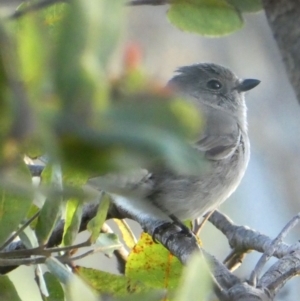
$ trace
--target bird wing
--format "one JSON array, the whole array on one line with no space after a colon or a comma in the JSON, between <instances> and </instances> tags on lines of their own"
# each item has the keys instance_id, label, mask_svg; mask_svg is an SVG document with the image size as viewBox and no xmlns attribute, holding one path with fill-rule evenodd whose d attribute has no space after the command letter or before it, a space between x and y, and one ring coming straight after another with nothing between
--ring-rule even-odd
<instances>
[{"instance_id":1,"label":"bird wing","mask_svg":"<svg viewBox=\"0 0 300 301\"><path fill-rule=\"evenodd\" d=\"M226 112L221 110L209 109L211 110L206 110L205 115L206 122L204 131L201 137L195 144L196 149L205 152L205 156L209 159L214 160L220 160L225 158L233 154L237 147L241 137L241 131L235 118Z\"/></svg>"},{"instance_id":2,"label":"bird wing","mask_svg":"<svg viewBox=\"0 0 300 301\"><path fill-rule=\"evenodd\" d=\"M153 181L151 178L151 174L148 170L144 169L135 169L131 171L124 173L117 173L107 174L103 176L92 178L88 180L87 185L88 185L98 190L102 190L108 193L126 196L144 197L149 194L153 186Z\"/></svg>"}]
</instances>

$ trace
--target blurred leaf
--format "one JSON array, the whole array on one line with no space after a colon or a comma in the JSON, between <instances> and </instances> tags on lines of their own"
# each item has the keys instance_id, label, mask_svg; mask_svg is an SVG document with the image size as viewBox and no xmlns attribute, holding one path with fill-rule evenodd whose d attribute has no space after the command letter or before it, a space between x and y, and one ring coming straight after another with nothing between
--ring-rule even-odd
<instances>
[{"instance_id":1,"label":"blurred leaf","mask_svg":"<svg viewBox=\"0 0 300 301\"><path fill-rule=\"evenodd\" d=\"M79 267L77 270L78 274L83 277L83 279L87 281L94 289L101 293L111 294L114 296L125 296L129 294L133 294L138 293L151 291L151 288L146 285L142 283L142 281L131 279L131 278L113 274L89 268Z\"/></svg>"},{"instance_id":2,"label":"blurred leaf","mask_svg":"<svg viewBox=\"0 0 300 301\"><path fill-rule=\"evenodd\" d=\"M39 246L37 238L35 233L30 227L26 227L19 235L20 238L27 249L36 248Z\"/></svg>"},{"instance_id":3,"label":"blurred leaf","mask_svg":"<svg viewBox=\"0 0 300 301\"><path fill-rule=\"evenodd\" d=\"M262 10L263 8L262 1L260 0L226 0L227 2L235 7L241 11L246 13L249 12L257 12Z\"/></svg>"},{"instance_id":4,"label":"blurred leaf","mask_svg":"<svg viewBox=\"0 0 300 301\"><path fill-rule=\"evenodd\" d=\"M9 85L7 75L6 73L4 60L7 60L7 56L5 52L5 47L1 47L0 50L0 91L1 89L0 98L0 132L1 154L0 152L1 157L0 159L2 162L3 150L3 144L6 142L4 138L8 135L11 126L13 122L13 115L12 106L11 102L9 98ZM4 42L4 38L2 37L3 33L1 27L0 29L1 42Z\"/></svg>"},{"instance_id":5,"label":"blurred leaf","mask_svg":"<svg viewBox=\"0 0 300 301\"><path fill-rule=\"evenodd\" d=\"M243 24L243 21L241 16L236 9L224 0L192 0L188 1L182 0L173 0L167 16L172 24L185 31L192 32L207 36L220 36L228 34L241 28Z\"/></svg>"},{"instance_id":6,"label":"blurred leaf","mask_svg":"<svg viewBox=\"0 0 300 301\"><path fill-rule=\"evenodd\" d=\"M13 38L9 36L7 28L0 24L0 88L1 92L0 99L0 164L5 163L6 166L18 159L19 155L19 148L18 150L20 140L23 139L29 128L30 118L26 96L26 94L19 81L19 77L17 73L15 47L13 43Z\"/></svg>"},{"instance_id":7,"label":"blurred leaf","mask_svg":"<svg viewBox=\"0 0 300 301\"><path fill-rule=\"evenodd\" d=\"M190 130L184 130L185 127L181 124L179 118L174 116L178 111L178 104L173 108L168 109L161 105L161 111L155 103L148 106L139 105L135 106L130 104L119 109L113 109L97 119L101 120L98 128L91 128L85 124L81 124L76 120L62 120L64 128L60 135L61 145L63 155L65 162L71 166L84 170L96 172L98 174L105 173L113 170L117 170L143 166L147 168L158 161L178 172L193 174L199 174L203 170L205 159L184 140L181 134L191 132L191 123L196 129L195 122L190 121L195 118L194 110L191 115L186 114L191 110L184 106L188 110L183 110L182 119L187 120L189 115L191 120L186 122L186 127ZM202 123L198 120L198 127ZM149 113L145 113L148 109Z\"/></svg>"},{"instance_id":8,"label":"blurred leaf","mask_svg":"<svg viewBox=\"0 0 300 301\"><path fill-rule=\"evenodd\" d=\"M13 284L7 276L0 275L0 300L5 301L22 301L19 296Z\"/></svg>"},{"instance_id":9,"label":"blurred leaf","mask_svg":"<svg viewBox=\"0 0 300 301\"><path fill-rule=\"evenodd\" d=\"M79 170L70 166L63 166L63 181L64 185L69 186L80 188L81 187L86 183L89 177L89 173L82 171Z\"/></svg>"},{"instance_id":10,"label":"blurred leaf","mask_svg":"<svg viewBox=\"0 0 300 301\"><path fill-rule=\"evenodd\" d=\"M42 12L45 25L47 26L50 34L56 37L59 31L59 27L61 26L61 22L63 19L67 10L67 6L70 4L64 3L56 3L54 4L49 6L45 9Z\"/></svg>"},{"instance_id":11,"label":"blurred leaf","mask_svg":"<svg viewBox=\"0 0 300 301\"><path fill-rule=\"evenodd\" d=\"M197 253L193 255L187 266L184 270L181 279L181 283L176 292L174 296L175 296L174 301L199 300L206 300L211 293L212 289L212 282L210 274L207 265L204 258Z\"/></svg>"},{"instance_id":12,"label":"blurred leaf","mask_svg":"<svg viewBox=\"0 0 300 301\"><path fill-rule=\"evenodd\" d=\"M150 235L143 233L140 239L130 253L127 261L125 275L130 278L138 280L153 288L162 288L171 290L178 287L179 280L182 273L183 266L176 257L172 255L169 251L160 244L154 243Z\"/></svg>"},{"instance_id":13,"label":"blurred leaf","mask_svg":"<svg viewBox=\"0 0 300 301\"><path fill-rule=\"evenodd\" d=\"M134 235L129 226L123 218L123 220L117 219L115 217L114 221L117 225L120 231L121 231L122 237L125 243L129 249L132 249L136 243L136 239Z\"/></svg>"},{"instance_id":14,"label":"blurred leaf","mask_svg":"<svg viewBox=\"0 0 300 301\"><path fill-rule=\"evenodd\" d=\"M66 246L71 245L75 239L78 233L81 221L82 210L83 206L83 201L79 198L73 197L67 201L66 209L65 214L65 221L63 237L62 244ZM87 174L79 171L74 168L71 167L67 168L63 168L63 179L64 187L69 187L81 189L82 186L87 182L88 176Z\"/></svg>"},{"instance_id":15,"label":"blurred leaf","mask_svg":"<svg viewBox=\"0 0 300 301\"><path fill-rule=\"evenodd\" d=\"M62 25L62 28L57 49L55 75L55 80L58 94L60 95L62 102L62 108L65 115L73 115L89 121L95 109L106 107L108 87L104 73L104 68L112 51L116 44L121 26L123 3L119 1L93 0L88 1L80 0L74 0L69 8Z\"/></svg>"},{"instance_id":16,"label":"blurred leaf","mask_svg":"<svg viewBox=\"0 0 300 301\"><path fill-rule=\"evenodd\" d=\"M87 229L90 233L91 234L89 240L90 238L91 243L97 242L96 241L99 236L101 228L103 225L106 219L107 214L109 207L110 201L108 195L104 194L101 194L99 202L99 205L95 217L90 220L87 225Z\"/></svg>"},{"instance_id":17,"label":"blurred leaf","mask_svg":"<svg viewBox=\"0 0 300 301\"><path fill-rule=\"evenodd\" d=\"M44 277L44 275L42 271L41 265L39 263L35 268L35 280L38 285L41 294L44 298L44 296L48 296L49 294Z\"/></svg>"},{"instance_id":18,"label":"blurred leaf","mask_svg":"<svg viewBox=\"0 0 300 301\"><path fill-rule=\"evenodd\" d=\"M102 173L109 172L110 170L118 168L118 164L115 160L120 150L115 146L110 147L103 142L102 141L101 134L91 129L75 125L78 130L74 131L74 128L60 136L60 146L62 153L62 158L65 164L76 168L81 171L97 172Z\"/></svg>"},{"instance_id":19,"label":"blurred leaf","mask_svg":"<svg viewBox=\"0 0 300 301\"><path fill-rule=\"evenodd\" d=\"M48 47L46 47L46 32L41 21L36 14L28 14L19 20L19 28L17 36L18 39L17 48L20 61L20 70L21 76L27 87L31 93L30 99L35 99L35 101L40 101L39 96L41 95L40 91L42 84L49 69L47 65Z\"/></svg>"},{"instance_id":20,"label":"blurred leaf","mask_svg":"<svg viewBox=\"0 0 300 301\"><path fill-rule=\"evenodd\" d=\"M202 127L203 123L200 115L193 105L181 99L172 99L153 94L138 94L129 96L127 97L139 97L140 99L136 101L125 101L106 110L103 115L101 122L106 124L102 126L108 126L112 123L119 122L119 123L136 125L153 126L165 130L182 137L194 136Z\"/></svg>"},{"instance_id":21,"label":"blurred leaf","mask_svg":"<svg viewBox=\"0 0 300 301\"><path fill-rule=\"evenodd\" d=\"M46 265L48 269L54 276L58 278L58 279L62 284L66 285L71 281L72 281L73 274L72 273L68 268L59 261L53 257L48 257L45 262Z\"/></svg>"},{"instance_id":22,"label":"blurred leaf","mask_svg":"<svg viewBox=\"0 0 300 301\"><path fill-rule=\"evenodd\" d=\"M63 199L61 195L53 194L48 196L41 210L36 227L36 234L39 242L42 246L47 242L55 226L57 221L60 217L62 208L61 207ZM62 190L62 176L61 172L60 167L56 165L48 164L43 171L41 177L43 183L51 184L55 188L58 190Z\"/></svg>"},{"instance_id":23,"label":"blurred leaf","mask_svg":"<svg viewBox=\"0 0 300 301\"><path fill-rule=\"evenodd\" d=\"M62 243L63 246L71 246L74 241L78 233L81 221L82 212L83 204L79 199L72 198L67 201L65 216L65 220L63 236Z\"/></svg>"},{"instance_id":24,"label":"blurred leaf","mask_svg":"<svg viewBox=\"0 0 300 301\"><path fill-rule=\"evenodd\" d=\"M45 262L50 272L59 279L60 282L66 285L66 292L67 300L76 301L82 301L84 297L84 299L90 301L99 301L99 299L89 286L81 280L77 275L75 275L65 266L56 259L50 256Z\"/></svg>"},{"instance_id":25,"label":"blurred leaf","mask_svg":"<svg viewBox=\"0 0 300 301\"><path fill-rule=\"evenodd\" d=\"M111 256L115 250L116 250L123 246L122 245L119 240L118 236L116 234L112 233L101 233L98 237L95 244L98 247L103 248L103 254L104 252L107 256Z\"/></svg>"},{"instance_id":26,"label":"blurred leaf","mask_svg":"<svg viewBox=\"0 0 300 301\"><path fill-rule=\"evenodd\" d=\"M19 113L24 120L23 123L27 122L30 131L23 143L22 150L32 158L36 158L45 152L45 145L43 140L50 141L49 136L46 132L45 121L40 115L41 111L48 109L49 103L49 97L51 84L50 82L51 70L49 67L51 44L50 37L42 19L38 13L30 13L15 21L17 25L16 36L18 60L18 69L23 87L23 97L26 101L28 114L26 118L24 109L20 109L21 113Z\"/></svg>"},{"instance_id":27,"label":"blurred leaf","mask_svg":"<svg viewBox=\"0 0 300 301\"><path fill-rule=\"evenodd\" d=\"M45 138L49 144L54 141L47 134L43 124L42 126L39 120L35 125L39 124L39 129L36 128L36 131L29 137L25 140L22 146L22 150L28 157L32 159L36 159L41 156L45 154L46 150L46 145L47 145L44 140Z\"/></svg>"},{"instance_id":28,"label":"blurred leaf","mask_svg":"<svg viewBox=\"0 0 300 301\"><path fill-rule=\"evenodd\" d=\"M7 188L4 184L0 186L1 201L0 210L0 247L10 235L11 233L17 229L21 221L25 218L33 200L33 195L28 192L24 193L16 187L12 191L12 188L7 186ZM1 174L1 181L12 179L10 180L14 181L20 181L24 185L28 187L32 186L31 176L29 171L27 167L21 159L17 166L10 168L6 170L3 170L3 174Z\"/></svg>"},{"instance_id":29,"label":"blurred leaf","mask_svg":"<svg viewBox=\"0 0 300 301\"><path fill-rule=\"evenodd\" d=\"M30 208L26 217L27 217L27 219L31 218L34 215L40 210L40 208L34 204L32 204ZM31 228L34 229L35 229L37 222L37 217L30 225Z\"/></svg>"},{"instance_id":30,"label":"blurred leaf","mask_svg":"<svg viewBox=\"0 0 300 301\"><path fill-rule=\"evenodd\" d=\"M44 275L44 277L47 287L49 294L48 298L47 296L46 299L48 301L63 301L65 300L64 291L61 284L55 276L48 272L47 271Z\"/></svg>"}]
</instances>

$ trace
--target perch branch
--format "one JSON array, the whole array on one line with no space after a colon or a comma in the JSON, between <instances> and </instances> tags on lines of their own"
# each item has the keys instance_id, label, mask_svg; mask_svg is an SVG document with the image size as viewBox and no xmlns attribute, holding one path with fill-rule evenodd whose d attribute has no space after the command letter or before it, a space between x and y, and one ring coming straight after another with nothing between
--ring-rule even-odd
<instances>
[{"instance_id":1,"label":"perch branch","mask_svg":"<svg viewBox=\"0 0 300 301\"><path fill-rule=\"evenodd\" d=\"M234 250L239 251L245 252L249 250L254 250L263 253L269 249L272 244L273 240L269 237L245 226L238 226L233 223L227 216L222 214L217 210L210 216L209 220L212 224L224 234L228 240L229 244ZM274 252L273 256L279 258L285 256L291 249L291 247L284 243L280 242Z\"/></svg>"}]
</instances>

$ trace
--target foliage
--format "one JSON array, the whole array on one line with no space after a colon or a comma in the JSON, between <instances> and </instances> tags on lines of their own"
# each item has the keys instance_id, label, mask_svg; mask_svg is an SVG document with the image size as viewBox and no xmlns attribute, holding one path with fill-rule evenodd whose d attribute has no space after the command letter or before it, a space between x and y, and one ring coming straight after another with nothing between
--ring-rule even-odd
<instances>
[{"instance_id":1,"label":"foliage","mask_svg":"<svg viewBox=\"0 0 300 301\"><path fill-rule=\"evenodd\" d=\"M203 164L194 151L185 141L192 138L201 126L201 118L195 112L192 106L173 96L171 92L146 77L135 60L135 50L130 48L125 60L123 74L116 80L110 80L108 68L112 53L119 47L118 43L124 24L124 3L120 1L96 0L73 0L72 4L58 3L40 10L29 12L14 20L2 20L0 24L0 187L1 195L0 218L0 251L5 250L15 237L15 230L25 246L36 256L43 259L49 271L38 276L42 300L76 300L84 295L89 300L99 300L94 290L130 300L139 299L142 293L144 300L183 300L187 291L192 292L192 286L181 279L182 267L178 260L160 245L154 244L150 237L144 234L136 245L131 232L124 223L117 222L127 246L131 250L123 277L77 266L72 274L64 263L68 263L68 256L73 258L77 247L92 247L92 253L96 250L108 253L120 248L121 244L114 235L98 235L107 214L109 203L106 195L96 200L100 205L96 215L87 226L91 236L87 241L75 246L74 241L79 231L83 207L86 202L95 201L94 196L86 192L83 187L89 177L115 171L131 169L142 166L150 168L156 164L164 164L176 171L194 174L200 171ZM168 13L169 20L181 29L214 36L228 33L242 26L241 13L260 9L260 1L195 0L191 1L174 0ZM39 187L32 186L29 170L23 160L24 156L35 159L41 156L46 163ZM21 300L7 276L1 276L0 295L2 300ZM55 228L63 217L65 221L61 246L53 251L46 248ZM206 283L207 275L195 274L195 269L201 270L204 263L196 261L184 272L185 277ZM197 296L204 296L210 287L206 284L196 290ZM45 198L39 214L33 198ZM1 252L0 260L15 258L16 254ZM19 6L19 12L25 11L34 1ZM40 266L32 263L34 269L39 272Z\"/></svg>"},{"instance_id":2,"label":"foliage","mask_svg":"<svg viewBox=\"0 0 300 301\"><path fill-rule=\"evenodd\" d=\"M260 0L191 0L187 1L183 0L171 0L171 6L168 12L168 17L171 23L183 30L196 33L207 36L220 36L229 34L239 29L243 26L243 13L252 12L256 12L262 9L262 4Z\"/></svg>"}]
</instances>

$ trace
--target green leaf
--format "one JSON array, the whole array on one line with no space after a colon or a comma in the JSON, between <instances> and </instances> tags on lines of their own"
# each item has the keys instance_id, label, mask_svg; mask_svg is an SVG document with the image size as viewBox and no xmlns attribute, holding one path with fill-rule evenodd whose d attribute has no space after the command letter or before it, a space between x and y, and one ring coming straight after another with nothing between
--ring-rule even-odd
<instances>
[{"instance_id":1,"label":"green leaf","mask_svg":"<svg viewBox=\"0 0 300 301\"><path fill-rule=\"evenodd\" d=\"M220 36L229 34L241 28L243 24L242 18L238 11L224 0L191 0L187 1L183 0L173 0L167 16L172 24L185 31L197 33L206 36Z\"/></svg>"},{"instance_id":2,"label":"green leaf","mask_svg":"<svg viewBox=\"0 0 300 301\"><path fill-rule=\"evenodd\" d=\"M86 172L82 172L82 171L75 168L71 166L65 167L67 166L63 166L63 181L64 185L69 186L80 188L81 187L86 183L90 175Z\"/></svg>"},{"instance_id":3,"label":"green leaf","mask_svg":"<svg viewBox=\"0 0 300 301\"><path fill-rule=\"evenodd\" d=\"M44 22L48 29L50 35L56 37L58 33L59 29L60 26L69 4L65 3L56 3L54 4L49 6L45 9L42 12Z\"/></svg>"},{"instance_id":4,"label":"green leaf","mask_svg":"<svg viewBox=\"0 0 300 301\"><path fill-rule=\"evenodd\" d=\"M40 209L36 204L32 204L27 214L26 218L29 219L39 211L40 211ZM30 227L33 229L35 229L37 222L37 218L35 219L31 222ZM35 202L37 198L37 197L36 195L35 198Z\"/></svg>"},{"instance_id":5,"label":"green leaf","mask_svg":"<svg viewBox=\"0 0 300 301\"><path fill-rule=\"evenodd\" d=\"M84 299L90 301L99 301L99 299L91 288L83 281L78 276L73 274L69 269L56 259L50 256L45 262L47 267L52 274L58 278L60 282L66 285L66 290L67 300L77 301L81 301Z\"/></svg>"},{"instance_id":6,"label":"green leaf","mask_svg":"<svg viewBox=\"0 0 300 301\"><path fill-rule=\"evenodd\" d=\"M96 247L100 247L100 251L102 249L104 254L105 253L108 256L112 256L113 252L123 246L121 244L117 235L113 233L101 233L98 237L95 244Z\"/></svg>"},{"instance_id":7,"label":"green leaf","mask_svg":"<svg viewBox=\"0 0 300 301\"><path fill-rule=\"evenodd\" d=\"M70 246L74 241L78 233L81 221L83 202L78 199L73 198L67 201L65 216L65 222L62 243L63 246Z\"/></svg>"},{"instance_id":8,"label":"green leaf","mask_svg":"<svg viewBox=\"0 0 300 301\"><path fill-rule=\"evenodd\" d=\"M125 296L129 294L132 294L151 291L151 288L144 284L141 281L122 276L109 273L89 268L79 267L77 270L78 274L83 277L83 279L87 281L90 285L100 293L111 294L115 296Z\"/></svg>"},{"instance_id":9,"label":"green leaf","mask_svg":"<svg viewBox=\"0 0 300 301\"><path fill-rule=\"evenodd\" d=\"M14 188L10 186L4 184L0 186L0 194L1 198L0 203L0 246L8 239L11 233L17 229L21 221L25 219L33 200L33 194L29 193L28 191L24 192L16 187ZM26 187L32 187L32 182L30 173L27 167L23 161L20 161L16 167L7 170L1 175L1 179L0 183L6 179L7 181L11 180L13 184L19 181Z\"/></svg>"},{"instance_id":10,"label":"green leaf","mask_svg":"<svg viewBox=\"0 0 300 301\"><path fill-rule=\"evenodd\" d=\"M184 270L181 279L181 283L175 295L174 301L199 300L206 300L211 293L212 289L212 283L210 274L208 268L207 264L204 258L197 253L193 255L188 264L188 265Z\"/></svg>"},{"instance_id":11,"label":"green leaf","mask_svg":"<svg viewBox=\"0 0 300 301\"><path fill-rule=\"evenodd\" d=\"M12 162L19 156L16 138L20 139L22 137L23 131L26 127L22 124L23 128L19 129L20 123L26 119L26 106L24 102L19 99L16 99L14 93L17 85L12 85L12 79L17 80L14 67L16 59L12 40L8 35L4 27L0 24L0 43L3 47L0 47L0 120L0 164L5 163L6 167L11 162ZM20 112L20 107L22 107L23 116L18 116L17 112ZM19 85L18 88L20 90Z\"/></svg>"},{"instance_id":12,"label":"green leaf","mask_svg":"<svg viewBox=\"0 0 300 301\"><path fill-rule=\"evenodd\" d=\"M48 298L47 296L46 299L48 301L63 301L65 300L64 295L64 291L61 284L55 276L48 272L47 271L44 275L44 277L47 287L49 294Z\"/></svg>"},{"instance_id":13,"label":"green leaf","mask_svg":"<svg viewBox=\"0 0 300 301\"><path fill-rule=\"evenodd\" d=\"M7 301L22 301L19 296L13 284L7 276L0 275L0 300Z\"/></svg>"},{"instance_id":14,"label":"green leaf","mask_svg":"<svg viewBox=\"0 0 300 301\"><path fill-rule=\"evenodd\" d=\"M179 280L182 272L183 267L179 260L160 244L154 243L150 235L143 233L140 239L130 253L127 261L125 275L131 279L142 281L145 284L153 288L162 288L170 290L178 287Z\"/></svg>"},{"instance_id":15,"label":"green leaf","mask_svg":"<svg viewBox=\"0 0 300 301\"><path fill-rule=\"evenodd\" d=\"M2 91L0 95L0 135L1 141L0 139L1 146L2 148L3 141L5 136L7 136L9 130L13 122L12 123L13 114L11 100L9 96L9 85L7 76L6 71L6 66L4 60L5 56L7 60L7 53L5 53L9 50L4 48L6 47L2 47L0 50L1 57L0 58L0 90ZM5 40L2 36L0 40L4 44ZM2 28L0 28L0 35L3 35L2 30Z\"/></svg>"},{"instance_id":16,"label":"green leaf","mask_svg":"<svg viewBox=\"0 0 300 301\"><path fill-rule=\"evenodd\" d=\"M65 221L62 245L67 246L72 244L76 237L78 233L81 221L82 212L83 204L83 200L75 197L68 200L67 203L65 213ZM69 187L81 189L82 186L87 182L88 178L87 172L86 174L74 168L71 167L67 168L63 168L63 182L65 187Z\"/></svg>"},{"instance_id":17,"label":"green leaf","mask_svg":"<svg viewBox=\"0 0 300 301\"><path fill-rule=\"evenodd\" d=\"M110 201L108 195L104 194L101 194L101 197L97 211L96 216L89 221L87 225L87 229L91 234L90 238L91 244L95 242L99 236L101 228L106 219L107 214L109 207Z\"/></svg>"},{"instance_id":18,"label":"green leaf","mask_svg":"<svg viewBox=\"0 0 300 301\"><path fill-rule=\"evenodd\" d=\"M46 72L50 69L47 66L47 59L48 49L46 41L46 32L43 24L36 14L28 14L19 20L19 29L17 32L17 47L20 63L20 72L23 80L27 87L31 88L31 100L33 97L36 101L40 101L36 94L42 85L42 83L45 78Z\"/></svg>"},{"instance_id":19,"label":"green leaf","mask_svg":"<svg viewBox=\"0 0 300 301\"><path fill-rule=\"evenodd\" d=\"M240 11L244 13L249 13L261 11L263 8L262 1L260 0L226 0L227 2L235 7Z\"/></svg>"},{"instance_id":20,"label":"green leaf","mask_svg":"<svg viewBox=\"0 0 300 301\"><path fill-rule=\"evenodd\" d=\"M61 214L62 206L61 208L63 199L61 195L52 194L54 195L49 195L44 204L41 210L36 227L36 233L39 243L43 245L47 242ZM61 171L59 167L54 165L48 164L43 171L41 177L43 182L50 184L56 189L61 190L62 188L62 178Z\"/></svg>"},{"instance_id":21,"label":"green leaf","mask_svg":"<svg viewBox=\"0 0 300 301\"><path fill-rule=\"evenodd\" d=\"M20 238L27 249L33 248L37 248L39 246L37 238L35 232L30 228L32 227L26 227L19 235Z\"/></svg>"}]
</instances>

